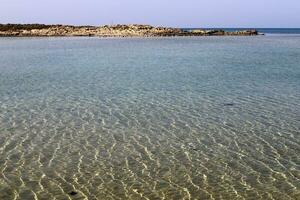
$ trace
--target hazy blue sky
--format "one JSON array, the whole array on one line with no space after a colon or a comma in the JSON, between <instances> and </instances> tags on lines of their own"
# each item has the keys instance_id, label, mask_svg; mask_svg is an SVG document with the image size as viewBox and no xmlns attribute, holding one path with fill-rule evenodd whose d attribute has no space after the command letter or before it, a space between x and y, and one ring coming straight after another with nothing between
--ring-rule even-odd
<instances>
[{"instance_id":1,"label":"hazy blue sky","mask_svg":"<svg viewBox=\"0 0 300 200\"><path fill-rule=\"evenodd\" d=\"M88 24L95 25L125 23L137 23L181 27L280 27L300 27L300 0L0 0L0 23L41 23L80 24Z\"/></svg>"}]
</instances>

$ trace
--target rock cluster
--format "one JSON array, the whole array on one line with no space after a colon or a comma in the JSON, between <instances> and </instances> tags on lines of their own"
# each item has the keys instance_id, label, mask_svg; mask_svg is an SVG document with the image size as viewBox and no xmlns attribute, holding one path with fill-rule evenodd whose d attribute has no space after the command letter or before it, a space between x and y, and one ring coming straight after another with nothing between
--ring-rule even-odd
<instances>
[{"instance_id":1,"label":"rock cluster","mask_svg":"<svg viewBox=\"0 0 300 200\"><path fill-rule=\"evenodd\" d=\"M227 32L223 30L209 30L200 29L196 30L186 31L188 32L192 35L197 36L197 35L202 36L213 36L211 35L220 36L225 35L240 36L238 35L243 36L257 35L260 34L256 31L258 30L245 30L239 31Z\"/></svg>"},{"instance_id":2,"label":"rock cluster","mask_svg":"<svg viewBox=\"0 0 300 200\"><path fill-rule=\"evenodd\" d=\"M0 25L0 37L39 37L62 36L83 36L110 37L157 37L180 36L198 36L221 35L256 35L258 34L256 30L249 30L234 32L226 32L223 30L193 30L189 31L176 28L156 27L151 26L147 25L115 25L109 26L107 25L98 27L94 26L79 26L57 25L50 25L28 24L23 25L15 24Z\"/></svg>"}]
</instances>

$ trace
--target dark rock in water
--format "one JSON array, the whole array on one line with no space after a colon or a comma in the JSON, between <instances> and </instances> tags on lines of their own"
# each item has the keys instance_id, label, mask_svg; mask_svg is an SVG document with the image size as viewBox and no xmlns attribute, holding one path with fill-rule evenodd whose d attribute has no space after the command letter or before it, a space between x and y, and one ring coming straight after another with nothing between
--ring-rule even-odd
<instances>
[{"instance_id":1,"label":"dark rock in water","mask_svg":"<svg viewBox=\"0 0 300 200\"><path fill-rule=\"evenodd\" d=\"M192 150L197 151L199 149L197 149L195 144L191 143L188 143L188 145Z\"/></svg>"},{"instance_id":2,"label":"dark rock in water","mask_svg":"<svg viewBox=\"0 0 300 200\"><path fill-rule=\"evenodd\" d=\"M72 196L73 196L79 193L76 193L78 192L72 191L68 194Z\"/></svg>"},{"instance_id":3,"label":"dark rock in water","mask_svg":"<svg viewBox=\"0 0 300 200\"><path fill-rule=\"evenodd\" d=\"M236 104L232 103L225 103L222 105L227 106L234 106Z\"/></svg>"}]
</instances>

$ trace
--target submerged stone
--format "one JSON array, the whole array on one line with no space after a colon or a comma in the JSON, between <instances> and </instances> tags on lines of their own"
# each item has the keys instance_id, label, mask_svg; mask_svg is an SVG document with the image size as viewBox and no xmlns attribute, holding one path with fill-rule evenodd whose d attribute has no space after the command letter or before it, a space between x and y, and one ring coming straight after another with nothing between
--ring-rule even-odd
<instances>
[{"instance_id":1,"label":"submerged stone","mask_svg":"<svg viewBox=\"0 0 300 200\"><path fill-rule=\"evenodd\" d=\"M222 105L227 106L234 106L236 104L232 103L225 103Z\"/></svg>"},{"instance_id":2,"label":"submerged stone","mask_svg":"<svg viewBox=\"0 0 300 200\"><path fill-rule=\"evenodd\" d=\"M69 195L73 196L79 194L75 191L71 191L69 194Z\"/></svg>"}]
</instances>

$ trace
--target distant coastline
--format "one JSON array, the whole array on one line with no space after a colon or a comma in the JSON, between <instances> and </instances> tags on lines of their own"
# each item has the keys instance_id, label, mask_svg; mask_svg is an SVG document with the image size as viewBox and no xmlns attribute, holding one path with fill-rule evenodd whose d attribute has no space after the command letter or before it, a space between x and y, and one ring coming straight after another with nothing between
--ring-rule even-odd
<instances>
[{"instance_id":1,"label":"distant coastline","mask_svg":"<svg viewBox=\"0 0 300 200\"><path fill-rule=\"evenodd\" d=\"M61 25L30 24L0 24L0 37L66 37L78 36L95 37L160 37L183 36L249 36L258 35L258 31L254 29L248 30L227 31L223 29L183 29L177 28L159 27L155 27L148 25L140 25L136 24L130 25L116 25L94 26L83 26Z\"/></svg>"}]
</instances>

